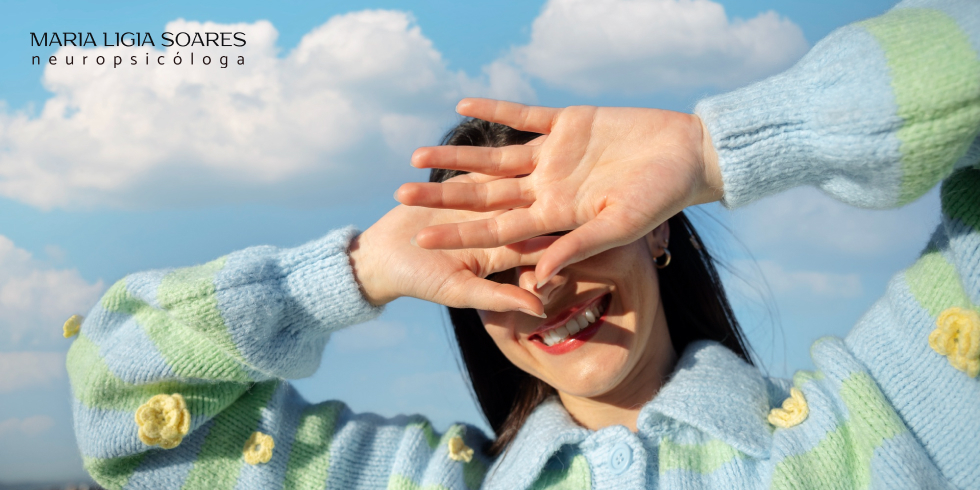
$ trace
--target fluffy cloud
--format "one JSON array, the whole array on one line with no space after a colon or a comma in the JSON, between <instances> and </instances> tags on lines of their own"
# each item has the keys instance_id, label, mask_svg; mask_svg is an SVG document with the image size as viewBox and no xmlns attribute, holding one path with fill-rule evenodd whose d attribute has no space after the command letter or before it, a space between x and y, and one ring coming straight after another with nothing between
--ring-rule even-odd
<instances>
[{"instance_id":1,"label":"fluffy cloud","mask_svg":"<svg viewBox=\"0 0 980 490\"><path fill-rule=\"evenodd\" d=\"M62 336L62 325L70 315L88 311L105 288L103 282L89 283L75 269L54 269L33 258L29 252L16 247L10 239L0 235L0 344L8 346L58 346L65 342ZM0 372L4 372L4 368L0 367Z\"/></svg>"},{"instance_id":2,"label":"fluffy cloud","mask_svg":"<svg viewBox=\"0 0 980 490\"><path fill-rule=\"evenodd\" d=\"M13 418L0 421L0 437L8 436L18 434L33 436L44 432L51 428L54 424L54 420L50 417L46 416L33 416L22 419Z\"/></svg>"},{"instance_id":3,"label":"fluffy cloud","mask_svg":"<svg viewBox=\"0 0 980 490\"><path fill-rule=\"evenodd\" d=\"M87 207L150 208L248 202L299 204L331 204L390 191L403 181L421 178L406 162L412 148L433 142L455 119L451 108L463 96L487 96L533 103L536 95L527 80L534 76L552 85L581 92L641 92L735 86L783 68L800 56L808 47L797 25L770 11L746 21L728 19L722 6L707 0L550 0L532 26L530 42L489 64L476 77L450 69L409 13L373 9L336 16L307 33L295 48L282 55L277 46L277 30L268 22L224 24L178 20L166 24L166 32L245 31L247 45L233 48L169 47L64 47L55 52L56 66L45 66L43 83L53 94L37 115L0 110L0 195L45 209ZM230 56L228 68L220 68L219 56ZM99 55L110 61L101 66L94 63ZM111 66L116 55L124 62L118 67Z\"/></svg>"},{"instance_id":4,"label":"fluffy cloud","mask_svg":"<svg viewBox=\"0 0 980 490\"><path fill-rule=\"evenodd\" d=\"M730 88L775 73L787 67L806 52L808 45L797 25L769 10L749 20L729 20L722 5L708 0L550 0L533 23L530 43L513 52L515 62L527 72L552 85L582 93L619 92L647 93L665 91L690 91L703 87Z\"/></svg>"},{"instance_id":5,"label":"fluffy cloud","mask_svg":"<svg viewBox=\"0 0 980 490\"><path fill-rule=\"evenodd\" d=\"M807 270L788 270L779 263L769 260L760 260L757 264L763 276L772 290L782 295L789 294L798 295L802 294L806 297L841 298L855 298L861 296L863 292L861 277L855 273L842 274Z\"/></svg>"},{"instance_id":6,"label":"fluffy cloud","mask_svg":"<svg viewBox=\"0 0 980 490\"><path fill-rule=\"evenodd\" d=\"M406 160L415 146L433 143L453 117L452 106L464 95L486 95L530 101L534 94L520 75L506 65L490 64L477 79L450 70L409 13L377 10L338 15L305 35L296 48L281 58L276 45L277 31L269 22L224 25L176 20L164 27L168 32L245 31L248 45L240 48L169 47L164 50L142 47L61 48L56 52L57 66L46 66L42 83L54 93L38 116L0 112L0 194L42 208L82 206L149 207L251 201L331 203L373 190L388 189L414 176ZM96 56L118 57L126 61L119 67L95 65ZM229 68L218 67L218 56L229 55ZM204 55L213 57L211 66L203 66ZM236 64L238 55L245 57L244 67ZM129 66L130 57L135 55L138 65ZM73 57L74 65L66 65L66 57ZM155 64L162 54L165 66ZM173 65L178 53L182 64Z\"/></svg>"},{"instance_id":7,"label":"fluffy cloud","mask_svg":"<svg viewBox=\"0 0 980 490\"><path fill-rule=\"evenodd\" d=\"M798 258L802 255L811 256L843 256L865 258L891 255L903 257L907 260L924 247L929 236L938 223L940 215L938 197L936 190L914 203L900 209L888 210L876 210L858 209L835 200L812 187L802 187L769 198L734 212L734 226L739 235L754 252L785 258Z\"/></svg>"},{"instance_id":8,"label":"fluffy cloud","mask_svg":"<svg viewBox=\"0 0 980 490\"><path fill-rule=\"evenodd\" d=\"M53 352L9 352L0 354L0 394L9 393L24 388L43 386L53 381L64 377L65 371L65 354Z\"/></svg>"}]
</instances>

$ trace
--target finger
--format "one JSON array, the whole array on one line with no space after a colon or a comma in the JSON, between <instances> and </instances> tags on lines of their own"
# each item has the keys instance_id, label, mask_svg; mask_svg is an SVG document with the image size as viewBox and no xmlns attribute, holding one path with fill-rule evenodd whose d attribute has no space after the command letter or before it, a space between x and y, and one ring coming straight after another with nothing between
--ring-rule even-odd
<instances>
[{"instance_id":1,"label":"finger","mask_svg":"<svg viewBox=\"0 0 980 490\"><path fill-rule=\"evenodd\" d=\"M501 179L501 177L474 172L459 174L442 182L471 183L484 183Z\"/></svg>"},{"instance_id":2,"label":"finger","mask_svg":"<svg viewBox=\"0 0 980 490\"><path fill-rule=\"evenodd\" d=\"M494 248L560 230L553 230L545 228L531 208L520 208L504 212L498 216L486 219L436 225L424 228L415 235L416 242L420 247L434 249Z\"/></svg>"},{"instance_id":3,"label":"finger","mask_svg":"<svg viewBox=\"0 0 980 490\"><path fill-rule=\"evenodd\" d=\"M453 276L444 284L443 289L447 294L443 297L437 297L437 301L447 306L459 308L473 308L490 311L521 311L539 317L544 317L544 308L538 297L528 291L513 285L497 283L477 277L469 271L465 271Z\"/></svg>"},{"instance_id":4,"label":"finger","mask_svg":"<svg viewBox=\"0 0 980 490\"><path fill-rule=\"evenodd\" d=\"M405 183L395 193L396 200L405 205L444 209L453 209L484 212L528 206L534 202L533 192L528 188L522 179L504 179L480 184L472 183Z\"/></svg>"},{"instance_id":5,"label":"finger","mask_svg":"<svg viewBox=\"0 0 980 490\"><path fill-rule=\"evenodd\" d=\"M515 267L535 265L551 244L555 242L559 237L555 236L539 236L494 249L489 249L489 259L486 265L486 275L507 270Z\"/></svg>"},{"instance_id":6,"label":"finger","mask_svg":"<svg viewBox=\"0 0 980 490\"><path fill-rule=\"evenodd\" d=\"M532 106L511 102L480 98L466 98L459 102L456 108L457 112L462 115L502 124L518 130L545 134L549 134L554 123L562 109L537 106Z\"/></svg>"},{"instance_id":7,"label":"finger","mask_svg":"<svg viewBox=\"0 0 980 490\"><path fill-rule=\"evenodd\" d=\"M538 287L546 283L566 266L581 261L612 248L628 244L642 236L642 230L636 231L634 227L630 226L628 216L608 208L581 226L558 238L540 258L535 267L535 275L538 282ZM633 235L640 232L638 236Z\"/></svg>"},{"instance_id":8,"label":"finger","mask_svg":"<svg viewBox=\"0 0 980 490\"><path fill-rule=\"evenodd\" d=\"M412 155L411 164L417 168L437 168L481 173L490 175L505 176L513 176L531 173L534 169L534 147L521 145L513 145L499 148L464 146L443 146L418 148Z\"/></svg>"}]
</instances>

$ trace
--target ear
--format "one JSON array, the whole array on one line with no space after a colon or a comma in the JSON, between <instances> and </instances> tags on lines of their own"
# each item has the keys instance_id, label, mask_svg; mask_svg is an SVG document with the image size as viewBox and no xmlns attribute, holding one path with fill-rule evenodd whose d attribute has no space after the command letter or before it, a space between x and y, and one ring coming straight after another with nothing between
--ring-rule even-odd
<instances>
[{"instance_id":1,"label":"ear","mask_svg":"<svg viewBox=\"0 0 980 490\"><path fill-rule=\"evenodd\" d=\"M658 257L663 254L663 252L669 243L670 237L670 231L669 222L665 221L645 236L648 247L654 257Z\"/></svg>"}]
</instances>

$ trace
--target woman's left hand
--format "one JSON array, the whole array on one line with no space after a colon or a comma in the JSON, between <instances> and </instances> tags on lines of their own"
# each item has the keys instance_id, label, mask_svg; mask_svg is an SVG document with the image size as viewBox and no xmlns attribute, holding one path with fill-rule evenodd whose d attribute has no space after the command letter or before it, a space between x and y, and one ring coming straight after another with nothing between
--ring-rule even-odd
<instances>
[{"instance_id":1,"label":"woman's left hand","mask_svg":"<svg viewBox=\"0 0 980 490\"><path fill-rule=\"evenodd\" d=\"M706 129L696 115L654 109L591 107L544 108L487 99L463 99L456 108L460 114L506 125L515 129L545 134L530 143L499 148L455 146L426 147L416 150L411 163L418 168L456 169L497 176L496 180L484 183L412 183L401 186L395 198L408 205L477 211L510 210L491 219L433 226L423 229L416 236L416 243L423 248L443 249L495 247L554 232L572 230L552 244L537 263L535 273L540 285L567 265L636 240L688 206L721 199L722 186L715 153Z\"/></svg>"}]
</instances>

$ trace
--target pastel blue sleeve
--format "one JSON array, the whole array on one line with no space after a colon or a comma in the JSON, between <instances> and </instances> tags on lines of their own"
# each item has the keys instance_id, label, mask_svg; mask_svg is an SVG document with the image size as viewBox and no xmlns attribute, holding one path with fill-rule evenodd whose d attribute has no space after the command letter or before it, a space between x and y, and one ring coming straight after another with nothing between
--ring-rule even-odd
<instances>
[{"instance_id":1,"label":"pastel blue sleeve","mask_svg":"<svg viewBox=\"0 0 980 490\"><path fill-rule=\"evenodd\" d=\"M972 0L916 0L902 2L884 15L838 29L816 44L795 66L785 72L739 90L702 100L694 110L704 121L716 147L724 183L724 205L737 207L796 186L814 185L840 201L863 207L882 208L900 206L916 199L959 168L976 165L980 157L980 5Z\"/></svg>"}]
</instances>

